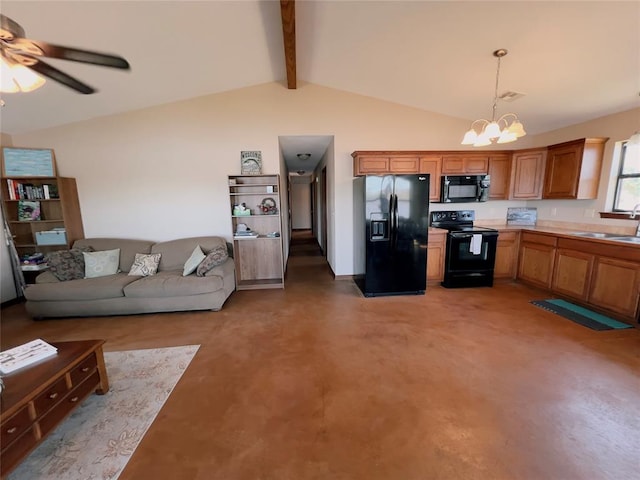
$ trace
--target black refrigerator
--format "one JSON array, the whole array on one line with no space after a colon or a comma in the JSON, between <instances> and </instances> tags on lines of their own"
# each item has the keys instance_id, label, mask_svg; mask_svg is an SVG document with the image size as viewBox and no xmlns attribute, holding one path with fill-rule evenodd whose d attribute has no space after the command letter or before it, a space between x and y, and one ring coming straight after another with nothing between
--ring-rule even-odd
<instances>
[{"instance_id":1,"label":"black refrigerator","mask_svg":"<svg viewBox=\"0 0 640 480\"><path fill-rule=\"evenodd\" d=\"M354 222L355 281L366 297L390 295L411 295L424 294L426 287L426 269L428 236L429 174L412 174L410 175L374 175L359 177L354 180Z\"/></svg>"}]
</instances>

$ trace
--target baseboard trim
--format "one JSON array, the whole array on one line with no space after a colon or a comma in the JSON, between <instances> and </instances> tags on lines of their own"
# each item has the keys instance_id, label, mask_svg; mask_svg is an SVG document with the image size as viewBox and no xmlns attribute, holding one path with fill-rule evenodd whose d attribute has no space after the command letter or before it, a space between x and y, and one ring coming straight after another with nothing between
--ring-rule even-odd
<instances>
[{"instance_id":1,"label":"baseboard trim","mask_svg":"<svg viewBox=\"0 0 640 480\"><path fill-rule=\"evenodd\" d=\"M25 301L24 297L17 297L13 299L3 302L0 305L0 309L2 309L18 304L22 303Z\"/></svg>"}]
</instances>

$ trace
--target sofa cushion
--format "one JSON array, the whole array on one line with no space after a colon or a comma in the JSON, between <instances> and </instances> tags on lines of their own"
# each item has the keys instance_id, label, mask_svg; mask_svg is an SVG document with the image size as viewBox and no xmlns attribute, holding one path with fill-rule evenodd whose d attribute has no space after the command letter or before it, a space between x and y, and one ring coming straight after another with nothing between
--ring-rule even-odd
<instances>
[{"instance_id":1,"label":"sofa cushion","mask_svg":"<svg viewBox=\"0 0 640 480\"><path fill-rule=\"evenodd\" d=\"M204 237L197 237L187 238L156 243L152 246L151 253L161 253L162 256L158 271L167 271L182 270L186 261L192 253L195 247L199 245L204 253L208 254L215 245L226 245L225 239L217 236L206 236Z\"/></svg>"},{"instance_id":2,"label":"sofa cushion","mask_svg":"<svg viewBox=\"0 0 640 480\"><path fill-rule=\"evenodd\" d=\"M182 269L170 271L160 271L155 275L140 278L133 283L126 286L124 290L125 296L133 298L147 298L170 297L205 294L214 292L223 288L223 279L217 276L207 277L198 277L194 275L182 276Z\"/></svg>"},{"instance_id":3,"label":"sofa cushion","mask_svg":"<svg viewBox=\"0 0 640 480\"><path fill-rule=\"evenodd\" d=\"M122 272L114 275L94 278L74 280L56 283L41 283L29 285L25 288L25 298L30 301L80 301L124 297L123 291L124 287L138 280L139 277L128 276Z\"/></svg>"},{"instance_id":4,"label":"sofa cushion","mask_svg":"<svg viewBox=\"0 0 640 480\"><path fill-rule=\"evenodd\" d=\"M99 251L110 250L120 248L120 261L119 268L121 272L129 272L134 261L136 252L146 254L151 253L151 247L154 242L145 240L126 239L116 238L87 238L78 240L74 243L73 247L88 246L93 247L94 251Z\"/></svg>"},{"instance_id":5,"label":"sofa cushion","mask_svg":"<svg viewBox=\"0 0 640 480\"><path fill-rule=\"evenodd\" d=\"M194 249L190 257L188 258L183 267L183 276L187 276L195 272L198 266L206 257L199 245L197 245Z\"/></svg>"},{"instance_id":6,"label":"sofa cushion","mask_svg":"<svg viewBox=\"0 0 640 480\"><path fill-rule=\"evenodd\" d=\"M136 253L134 262L128 274L132 276L145 276L154 275L157 271L160 260L161 254L144 254Z\"/></svg>"},{"instance_id":7,"label":"sofa cushion","mask_svg":"<svg viewBox=\"0 0 640 480\"><path fill-rule=\"evenodd\" d=\"M83 252L92 252L93 248L89 246L84 246L77 248L73 248L69 250L63 250L46 253L46 260L48 264L50 272L60 281L67 281L84 278L85 274L85 265Z\"/></svg>"},{"instance_id":8,"label":"sofa cushion","mask_svg":"<svg viewBox=\"0 0 640 480\"><path fill-rule=\"evenodd\" d=\"M85 263L85 278L93 278L112 275L119 271L119 266L120 248L111 250L92 252L83 252Z\"/></svg>"},{"instance_id":9,"label":"sofa cushion","mask_svg":"<svg viewBox=\"0 0 640 480\"><path fill-rule=\"evenodd\" d=\"M196 272L197 276L203 276L209 271L213 268L225 262L229 258L227 249L227 245L216 245L207 255L198 266Z\"/></svg>"}]
</instances>

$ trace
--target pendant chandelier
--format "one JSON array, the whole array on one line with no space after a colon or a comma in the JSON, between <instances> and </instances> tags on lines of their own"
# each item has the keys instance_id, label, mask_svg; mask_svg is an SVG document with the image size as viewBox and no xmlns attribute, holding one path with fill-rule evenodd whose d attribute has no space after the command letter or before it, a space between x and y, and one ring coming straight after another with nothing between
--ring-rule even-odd
<instances>
[{"instance_id":1,"label":"pendant chandelier","mask_svg":"<svg viewBox=\"0 0 640 480\"><path fill-rule=\"evenodd\" d=\"M522 124L515 113L507 113L496 119L500 66L501 58L507 55L507 49L500 49L493 52L493 54L498 60L492 114L491 120L481 119L476 120L472 123L469 131L467 131L461 143L463 145L471 145L478 147L489 145L493 143L502 144L512 142L525 135L526 133ZM478 133L476 126L481 129Z\"/></svg>"}]
</instances>

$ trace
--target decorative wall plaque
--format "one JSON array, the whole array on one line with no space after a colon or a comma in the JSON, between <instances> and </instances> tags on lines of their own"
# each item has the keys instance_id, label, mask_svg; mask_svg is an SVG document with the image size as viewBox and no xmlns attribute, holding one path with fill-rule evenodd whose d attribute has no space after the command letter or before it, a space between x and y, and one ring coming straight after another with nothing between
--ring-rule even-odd
<instances>
[{"instance_id":1,"label":"decorative wall plaque","mask_svg":"<svg viewBox=\"0 0 640 480\"><path fill-rule=\"evenodd\" d=\"M262 172L262 160L260 151L241 151L241 175L260 175Z\"/></svg>"}]
</instances>

